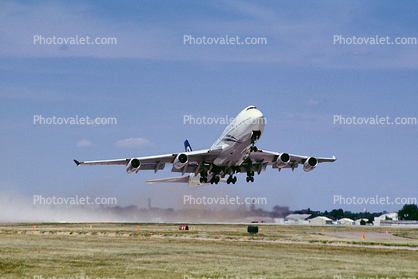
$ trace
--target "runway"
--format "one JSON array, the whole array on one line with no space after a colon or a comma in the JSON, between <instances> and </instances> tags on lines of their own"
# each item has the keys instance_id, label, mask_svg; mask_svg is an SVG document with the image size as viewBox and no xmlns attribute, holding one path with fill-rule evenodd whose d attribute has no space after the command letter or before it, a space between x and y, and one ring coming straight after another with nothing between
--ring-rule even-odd
<instances>
[{"instance_id":1,"label":"runway","mask_svg":"<svg viewBox=\"0 0 418 279\"><path fill-rule=\"evenodd\" d=\"M418 229L397 228L390 231L394 238L370 238L371 236L382 237L388 228L352 227L266 225L258 224L259 233L251 234L247 232L247 224L187 224L192 230L185 231L179 230L179 224L109 223L59 223L47 224L0 224L0 262L2 266L0 278L34 278L35 274L46 278L54 276L64 278L78 277L101 278L185 278L185 276L213 278L261 278L334 278L335 274L345 277L353 276L353 270L362 270L361 276L373 277L377 269L382 277L396 278L404 274L417 275L416 266L418 259ZM359 238L364 229L366 239ZM394 266L402 266L401 274Z\"/></svg>"}]
</instances>

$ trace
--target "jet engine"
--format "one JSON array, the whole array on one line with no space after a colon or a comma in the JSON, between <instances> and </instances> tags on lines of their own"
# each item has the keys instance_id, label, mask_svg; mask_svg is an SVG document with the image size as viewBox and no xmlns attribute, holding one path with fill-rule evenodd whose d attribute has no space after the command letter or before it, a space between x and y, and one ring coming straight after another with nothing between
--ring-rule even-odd
<instances>
[{"instance_id":1,"label":"jet engine","mask_svg":"<svg viewBox=\"0 0 418 279\"><path fill-rule=\"evenodd\" d=\"M308 172L314 169L317 165L318 164L318 160L314 157L309 157L305 162L303 166L304 171Z\"/></svg>"},{"instance_id":2,"label":"jet engine","mask_svg":"<svg viewBox=\"0 0 418 279\"><path fill-rule=\"evenodd\" d=\"M173 167L177 169L180 169L184 167L188 162L188 156L186 154L182 153L181 152L175 159L173 163Z\"/></svg>"},{"instance_id":3,"label":"jet engine","mask_svg":"<svg viewBox=\"0 0 418 279\"><path fill-rule=\"evenodd\" d=\"M277 159L274 163L274 165L278 168L285 167L288 163L290 161L290 157L289 154L285 153L281 153Z\"/></svg>"},{"instance_id":4,"label":"jet engine","mask_svg":"<svg viewBox=\"0 0 418 279\"><path fill-rule=\"evenodd\" d=\"M127 171L129 173L138 172L140 168L141 162L136 158L132 158L129 162L127 166L126 172Z\"/></svg>"}]
</instances>

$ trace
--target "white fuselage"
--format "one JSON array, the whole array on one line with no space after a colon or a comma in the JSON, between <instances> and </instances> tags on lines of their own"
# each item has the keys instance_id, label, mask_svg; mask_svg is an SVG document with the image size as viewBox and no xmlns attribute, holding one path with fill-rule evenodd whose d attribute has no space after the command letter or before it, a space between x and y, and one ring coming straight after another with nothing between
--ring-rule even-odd
<instances>
[{"instance_id":1,"label":"white fuselage","mask_svg":"<svg viewBox=\"0 0 418 279\"><path fill-rule=\"evenodd\" d=\"M211 149L222 149L222 151L218 157L214 160L213 164L217 166L229 167L241 165L250 153L250 150L252 146L260 137L264 129L265 119L262 113L254 106L249 106L238 114L236 118L228 125L222 134L218 139L211 147ZM194 187L209 184L207 183L200 183L200 174L195 175L191 173L189 181L189 187ZM257 137L253 137L254 132L257 132Z\"/></svg>"},{"instance_id":2,"label":"white fuselage","mask_svg":"<svg viewBox=\"0 0 418 279\"><path fill-rule=\"evenodd\" d=\"M239 166L247 157L249 155L252 144L258 140L264 130L265 120L263 114L256 108L252 106L249 106L238 114L234 121L229 124L217 141L213 144L211 148L214 149L221 147L222 148L222 152L214 162L215 165L222 166ZM260 133L257 137L252 140L253 131L259 131Z\"/></svg>"}]
</instances>

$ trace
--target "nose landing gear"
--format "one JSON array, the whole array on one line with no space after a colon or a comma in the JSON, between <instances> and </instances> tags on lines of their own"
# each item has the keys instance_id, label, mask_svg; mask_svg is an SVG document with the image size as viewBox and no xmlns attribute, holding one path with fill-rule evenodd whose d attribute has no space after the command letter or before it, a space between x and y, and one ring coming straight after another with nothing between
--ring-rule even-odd
<instances>
[{"instance_id":1,"label":"nose landing gear","mask_svg":"<svg viewBox=\"0 0 418 279\"><path fill-rule=\"evenodd\" d=\"M250 149L250 151L254 152L258 151L258 149L255 145L254 147L255 142L259 139L261 135L261 131L253 131L251 137L251 141L252 145Z\"/></svg>"}]
</instances>

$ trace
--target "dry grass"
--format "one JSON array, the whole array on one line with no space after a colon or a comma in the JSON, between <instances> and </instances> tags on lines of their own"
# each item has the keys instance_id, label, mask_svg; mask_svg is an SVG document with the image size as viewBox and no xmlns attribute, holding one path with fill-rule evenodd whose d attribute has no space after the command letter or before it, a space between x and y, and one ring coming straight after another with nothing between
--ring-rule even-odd
<instances>
[{"instance_id":1,"label":"dry grass","mask_svg":"<svg viewBox=\"0 0 418 279\"><path fill-rule=\"evenodd\" d=\"M115 278L191 278L211 277L248 278L332 278L336 275L348 277L418 277L418 251L404 250L400 249L334 246L321 245L322 242L346 243L360 242L394 246L409 246L416 247L418 243L418 229L391 229L391 233L395 233L409 238L395 240L391 239L346 239L341 237L321 235L322 229L329 231L385 232L388 228L283 226L258 226L263 230L255 236L247 234L245 225L192 225L196 230L186 232L178 230L178 225L162 224L92 224L93 228L88 224L36 224L36 229L32 231L32 224L1 224L0 229L0 278L33 278L41 274L43 278L54 277L64 277ZM251 239L281 241L296 241L301 243L264 242L246 241Z\"/></svg>"}]
</instances>

